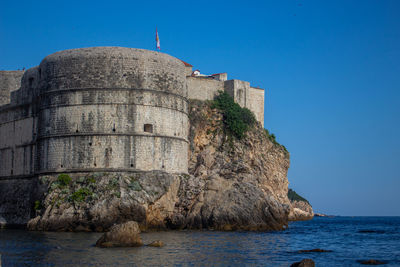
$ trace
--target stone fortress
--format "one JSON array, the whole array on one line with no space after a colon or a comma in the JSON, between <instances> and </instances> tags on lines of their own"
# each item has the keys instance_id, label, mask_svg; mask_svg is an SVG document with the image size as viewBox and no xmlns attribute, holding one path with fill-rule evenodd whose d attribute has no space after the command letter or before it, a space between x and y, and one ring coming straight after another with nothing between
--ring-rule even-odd
<instances>
[{"instance_id":1,"label":"stone fortress","mask_svg":"<svg viewBox=\"0 0 400 267\"><path fill-rule=\"evenodd\" d=\"M188 99L211 100L221 90L227 91L242 107L246 107L253 111L258 121L263 125L264 117L264 89L252 88L248 82L237 80L227 80L227 74L202 75L197 70L193 71L191 65L164 53L139 49L116 47L95 47L61 51L45 57L39 66L23 71L0 71L0 181L28 179L49 174L91 172L133 172L159 170L172 173L188 173L188 133L189 129L188 106Z\"/></svg>"}]
</instances>

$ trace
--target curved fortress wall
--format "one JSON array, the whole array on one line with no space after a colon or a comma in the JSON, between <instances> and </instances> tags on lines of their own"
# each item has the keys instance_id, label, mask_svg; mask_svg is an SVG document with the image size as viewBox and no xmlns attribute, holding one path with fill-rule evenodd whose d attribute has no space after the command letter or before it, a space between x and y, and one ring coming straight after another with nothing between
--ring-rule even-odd
<instances>
[{"instance_id":1,"label":"curved fortress wall","mask_svg":"<svg viewBox=\"0 0 400 267\"><path fill-rule=\"evenodd\" d=\"M40 102L38 114L38 124L36 173L80 171L136 171L163 170L169 172L187 172L188 106L184 64L179 60L168 55L145 50L114 47L97 47L62 51L46 57L41 63L38 69L38 86L40 90Z\"/></svg>"}]
</instances>

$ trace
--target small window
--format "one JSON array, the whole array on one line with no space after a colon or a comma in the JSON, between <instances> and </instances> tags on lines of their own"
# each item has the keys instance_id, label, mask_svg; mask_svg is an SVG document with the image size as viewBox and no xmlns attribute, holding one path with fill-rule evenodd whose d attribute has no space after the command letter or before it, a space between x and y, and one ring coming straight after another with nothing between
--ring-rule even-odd
<instances>
[{"instance_id":1,"label":"small window","mask_svg":"<svg viewBox=\"0 0 400 267\"><path fill-rule=\"evenodd\" d=\"M144 124L144 132L153 133L153 125L151 124Z\"/></svg>"}]
</instances>

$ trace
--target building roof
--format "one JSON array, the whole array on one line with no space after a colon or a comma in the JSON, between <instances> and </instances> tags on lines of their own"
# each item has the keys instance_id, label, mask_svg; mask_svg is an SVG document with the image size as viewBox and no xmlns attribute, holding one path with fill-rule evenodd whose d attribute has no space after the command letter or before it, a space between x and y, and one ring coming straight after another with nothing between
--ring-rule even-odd
<instances>
[{"instance_id":1,"label":"building roof","mask_svg":"<svg viewBox=\"0 0 400 267\"><path fill-rule=\"evenodd\" d=\"M184 63L185 67L194 67L192 65L182 60L180 60Z\"/></svg>"}]
</instances>

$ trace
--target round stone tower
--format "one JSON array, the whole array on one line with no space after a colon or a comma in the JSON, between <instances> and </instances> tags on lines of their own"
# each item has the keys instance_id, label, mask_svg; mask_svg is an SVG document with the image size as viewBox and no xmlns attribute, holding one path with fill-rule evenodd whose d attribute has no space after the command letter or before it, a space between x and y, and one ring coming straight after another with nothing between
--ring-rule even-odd
<instances>
[{"instance_id":1,"label":"round stone tower","mask_svg":"<svg viewBox=\"0 0 400 267\"><path fill-rule=\"evenodd\" d=\"M37 70L38 74L39 99L36 173L59 172L126 171L139 171L162 170L168 172L187 172L188 124L188 109L185 67L181 61L166 54L146 50L116 47L96 47L61 51L48 56L43 60Z\"/></svg>"}]
</instances>

